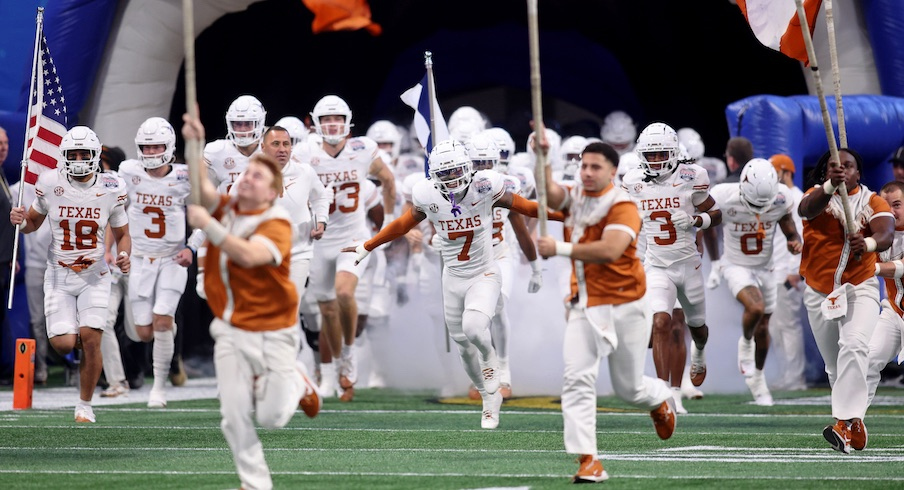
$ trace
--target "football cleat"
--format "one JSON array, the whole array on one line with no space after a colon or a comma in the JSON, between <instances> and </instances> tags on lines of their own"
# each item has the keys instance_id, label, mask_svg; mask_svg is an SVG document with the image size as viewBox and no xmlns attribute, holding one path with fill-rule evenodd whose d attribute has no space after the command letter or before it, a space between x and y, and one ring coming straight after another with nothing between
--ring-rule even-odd
<instances>
[{"instance_id":1,"label":"football cleat","mask_svg":"<svg viewBox=\"0 0 904 490\"><path fill-rule=\"evenodd\" d=\"M609 478L608 474L598 458L592 455L583 455L576 460L580 464L578 471L574 476L572 480L573 483L593 483L605 481Z\"/></svg>"},{"instance_id":2,"label":"football cleat","mask_svg":"<svg viewBox=\"0 0 904 490\"><path fill-rule=\"evenodd\" d=\"M75 409L74 416L75 422L80 423L95 423L96 419L95 415L91 406L77 406Z\"/></svg>"},{"instance_id":3,"label":"football cleat","mask_svg":"<svg viewBox=\"0 0 904 490\"><path fill-rule=\"evenodd\" d=\"M862 450L866 447L868 440L868 435L866 427L862 419L856 418L852 420L850 428L851 448L858 451Z\"/></svg>"},{"instance_id":4,"label":"football cleat","mask_svg":"<svg viewBox=\"0 0 904 490\"><path fill-rule=\"evenodd\" d=\"M304 382L304 393L299 402L299 406L308 418L315 418L322 407L322 399L317 386L308 376L304 369L300 367L298 370Z\"/></svg>"},{"instance_id":5,"label":"football cleat","mask_svg":"<svg viewBox=\"0 0 904 490\"><path fill-rule=\"evenodd\" d=\"M494 429L498 427L500 415L500 411L503 399L501 393L497 392L492 394L488 394L482 397L483 403L483 407L481 423L481 427L485 429Z\"/></svg>"},{"instance_id":6,"label":"football cleat","mask_svg":"<svg viewBox=\"0 0 904 490\"><path fill-rule=\"evenodd\" d=\"M847 425L847 422L843 420L838 420L834 425L826 426L823 431L824 438L829 442L832 448L845 454L850 454L851 448L851 432Z\"/></svg>"},{"instance_id":7,"label":"football cleat","mask_svg":"<svg viewBox=\"0 0 904 490\"><path fill-rule=\"evenodd\" d=\"M707 371L706 367L704 351L696 347L696 345L692 345L691 351L691 364L689 373L691 381L694 386L700 386L705 379Z\"/></svg>"},{"instance_id":8,"label":"football cleat","mask_svg":"<svg viewBox=\"0 0 904 490\"><path fill-rule=\"evenodd\" d=\"M163 390L152 389L150 392L148 401L147 406L149 408L166 408L167 404L165 391Z\"/></svg>"},{"instance_id":9,"label":"football cleat","mask_svg":"<svg viewBox=\"0 0 904 490\"><path fill-rule=\"evenodd\" d=\"M675 412L675 405L674 398L670 396L657 408L651 411L650 415L653 421L657 434L661 439L665 440L670 438L675 430L677 418Z\"/></svg>"}]
</instances>

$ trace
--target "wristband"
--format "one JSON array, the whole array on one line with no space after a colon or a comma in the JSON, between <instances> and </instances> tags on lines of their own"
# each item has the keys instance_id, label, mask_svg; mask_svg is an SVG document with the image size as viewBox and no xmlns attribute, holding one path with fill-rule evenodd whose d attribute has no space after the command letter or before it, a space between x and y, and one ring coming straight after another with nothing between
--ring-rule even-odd
<instances>
[{"instance_id":1,"label":"wristband","mask_svg":"<svg viewBox=\"0 0 904 490\"><path fill-rule=\"evenodd\" d=\"M872 237L866 237L864 240L866 247L866 251L869 252L875 252L877 248L877 244L876 240Z\"/></svg>"},{"instance_id":2,"label":"wristband","mask_svg":"<svg viewBox=\"0 0 904 490\"><path fill-rule=\"evenodd\" d=\"M529 263L533 272L541 272L541 268L540 264L538 260L533 260L535 261L530 261ZM558 255L558 243L560 242L557 242L557 249L556 251ZM902 267L904 267L904 264L902 264Z\"/></svg>"},{"instance_id":3,"label":"wristband","mask_svg":"<svg viewBox=\"0 0 904 490\"><path fill-rule=\"evenodd\" d=\"M895 266L894 278L897 279L901 279L904 275L904 263L900 260L895 260L897 261L893 261L893 262Z\"/></svg>"},{"instance_id":4,"label":"wristband","mask_svg":"<svg viewBox=\"0 0 904 490\"><path fill-rule=\"evenodd\" d=\"M698 227L701 229L708 229L712 224L712 219L708 212L706 212L699 215L698 215L701 221L701 225Z\"/></svg>"},{"instance_id":5,"label":"wristband","mask_svg":"<svg viewBox=\"0 0 904 490\"><path fill-rule=\"evenodd\" d=\"M214 218L211 218L207 225L203 229L209 241L216 246L220 246L228 235L228 231L226 229L219 221Z\"/></svg>"},{"instance_id":6,"label":"wristband","mask_svg":"<svg viewBox=\"0 0 904 490\"><path fill-rule=\"evenodd\" d=\"M837 188L836 186L832 185L831 180L826 180L828 181L825 181L822 187L826 195L833 195L835 192Z\"/></svg>"},{"instance_id":7,"label":"wristband","mask_svg":"<svg viewBox=\"0 0 904 490\"><path fill-rule=\"evenodd\" d=\"M571 257L573 250L573 244L567 242L555 241L555 247L556 255L568 257Z\"/></svg>"}]
</instances>

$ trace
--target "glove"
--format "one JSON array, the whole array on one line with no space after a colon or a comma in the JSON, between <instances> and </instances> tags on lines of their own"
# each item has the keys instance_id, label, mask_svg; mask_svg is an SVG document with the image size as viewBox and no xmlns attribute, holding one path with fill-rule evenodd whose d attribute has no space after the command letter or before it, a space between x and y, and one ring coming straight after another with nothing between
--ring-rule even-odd
<instances>
[{"instance_id":1,"label":"glove","mask_svg":"<svg viewBox=\"0 0 904 490\"><path fill-rule=\"evenodd\" d=\"M529 293L537 293L541 289L543 281L542 272L539 263L536 259L535 261L530 262L532 270L531 278L529 283L528 290Z\"/></svg>"},{"instance_id":2,"label":"glove","mask_svg":"<svg viewBox=\"0 0 904 490\"><path fill-rule=\"evenodd\" d=\"M708 277L706 281L706 287L709 289L715 289L720 285L721 281L722 266L719 260L714 260L711 264L711 269Z\"/></svg>"},{"instance_id":3,"label":"glove","mask_svg":"<svg viewBox=\"0 0 904 490\"><path fill-rule=\"evenodd\" d=\"M367 257L371 253L364 247L364 243L358 245L355 249L356 256L355 265L357 265Z\"/></svg>"},{"instance_id":4,"label":"glove","mask_svg":"<svg viewBox=\"0 0 904 490\"><path fill-rule=\"evenodd\" d=\"M690 216L683 210L679 210L671 214L671 220L674 226L679 229L684 230L689 230L693 227L694 219Z\"/></svg>"}]
</instances>

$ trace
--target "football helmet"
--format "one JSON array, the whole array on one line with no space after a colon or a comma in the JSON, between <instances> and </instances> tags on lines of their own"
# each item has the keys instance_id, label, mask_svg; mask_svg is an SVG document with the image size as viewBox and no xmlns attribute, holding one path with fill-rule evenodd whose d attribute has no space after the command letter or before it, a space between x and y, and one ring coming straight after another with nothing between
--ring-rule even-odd
<instances>
[{"instance_id":1,"label":"football helmet","mask_svg":"<svg viewBox=\"0 0 904 490\"><path fill-rule=\"evenodd\" d=\"M677 132L679 141L684 146L687 152L688 157L695 162L704 156L705 148L701 137L697 131L690 127L680 128Z\"/></svg>"},{"instance_id":2,"label":"football helmet","mask_svg":"<svg viewBox=\"0 0 904 490\"><path fill-rule=\"evenodd\" d=\"M581 155L588 144L587 139L581 136L572 136L567 138L562 142L559 153L559 158L563 163L563 180L573 180L581 164Z\"/></svg>"},{"instance_id":3,"label":"football helmet","mask_svg":"<svg viewBox=\"0 0 904 490\"><path fill-rule=\"evenodd\" d=\"M474 171L487 170L494 170L499 161L499 151L492 137L484 131L473 136L465 146L472 163L472 168Z\"/></svg>"},{"instance_id":4,"label":"football helmet","mask_svg":"<svg viewBox=\"0 0 904 490\"><path fill-rule=\"evenodd\" d=\"M549 145L549 149L547 155L547 161L554 171L561 171L564 163L560 158L560 149L562 142L561 136L554 130L547 127L545 130L546 138ZM528 138L526 145L526 148L531 149L531 141L535 133L531 133ZM530 152L531 158L536 159L536 153Z\"/></svg>"},{"instance_id":5,"label":"football helmet","mask_svg":"<svg viewBox=\"0 0 904 490\"><path fill-rule=\"evenodd\" d=\"M484 132L493 139L496 146L499 152L499 157L498 166L500 170L505 171L509 164L511 158L515 152L515 144L513 139L509 133L504 129L499 127L494 127L484 130Z\"/></svg>"},{"instance_id":6,"label":"football helmet","mask_svg":"<svg viewBox=\"0 0 904 490\"><path fill-rule=\"evenodd\" d=\"M260 139L264 129L266 113L261 103L256 97L249 95L242 95L233 101L228 108L226 115L226 121L228 134L228 138L234 142L234 144L240 147L246 147L256 144ZM248 122L252 123L250 130L238 131L234 129L234 123L246 123Z\"/></svg>"},{"instance_id":7,"label":"football helmet","mask_svg":"<svg viewBox=\"0 0 904 490\"><path fill-rule=\"evenodd\" d=\"M637 129L631 117L626 113L622 111L613 111L605 117L601 132L601 137L603 141L611 146L621 155L630 151L637 135Z\"/></svg>"},{"instance_id":8,"label":"football helmet","mask_svg":"<svg viewBox=\"0 0 904 490\"><path fill-rule=\"evenodd\" d=\"M66 133L62 139L59 147L63 166L63 172L71 176L78 177L89 175L100 171L100 158L102 151L102 146L95 132L86 126L75 126ZM69 150L88 150L91 157L87 160L75 160L69 158Z\"/></svg>"},{"instance_id":9,"label":"football helmet","mask_svg":"<svg viewBox=\"0 0 904 490\"><path fill-rule=\"evenodd\" d=\"M435 187L444 194L462 192L471 182L473 167L466 148L460 142L450 139L441 142L434 147L429 156L429 173Z\"/></svg>"},{"instance_id":10,"label":"football helmet","mask_svg":"<svg viewBox=\"0 0 904 490\"><path fill-rule=\"evenodd\" d=\"M473 107L469 106L462 106L454 111L449 118L447 125L451 135L460 124L467 122L476 128L475 133L486 129L487 122L481 113Z\"/></svg>"},{"instance_id":11,"label":"football helmet","mask_svg":"<svg viewBox=\"0 0 904 490\"><path fill-rule=\"evenodd\" d=\"M170 163L174 160L174 156L176 137L174 130L170 123L166 119L159 117L151 117L142 123L138 129L135 141L137 151L138 159L146 169L154 169ZM141 147L146 145L162 145L166 148L160 153L149 155L144 153Z\"/></svg>"},{"instance_id":12,"label":"football helmet","mask_svg":"<svg viewBox=\"0 0 904 490\"><path fill-rule=\"evenodd\" d=\"M307 137L308 131L304 123L299 118L292 116L285 116L277 121L274 126L278 126L286 129L289 134L291 143L293 147L300 142L304 141Z\"/></svg>"},{"instance_id":13,"label":"football helmet","mask_svg":"<svg viewBox=\"0 0 904 490\"><path fill-rule=\"evenodd\" d=\"M630 152L620 156L616 172L616 181L620 183L629 171L642 168L642 166L639 158L635 152Z\"/></svg>"},{"instance_id":14,"label":"football helmet","mask_svg":"<svg viewBox=\"0 0 904 490\"><path fill-rule=\"evenodd\" d=\"M384 144L388 143L392 145L389 152L392 160L396 160L399 156L401 151L401 144L402 136L397 127L392 122L385 120L378 120L371 125L366 132L366 136L379 144Z\"/></svg>"},{"instance_id":15,"label":"football helmet","mask_svg":"<svg viewBox=\"0 0 904 490\"><path fill-rule=\"evenodd\" d=\"M312 112L310 113L313 119L316 133L322 137L323 141L331 145L336 145L349 135L352 124L352 113L347 103L341 98L335 95L327 95L322 98L316 103ZM345 120L344 123L339 123L321 124L320 118L328 115L334 115L343 116ZM327 128L332 126L338 127L334 135L332 131L323 131Z\"/></svg>"},{"instance_id":16,"label":"football helmet","mask_svg":"<svg viewBox=\"0 0 904 490\"><path fill-rule=\"evenodd\" d=\"M641 132L634 150L639 158L644 171L648 176L657 177L672 173L677 167L679 155L679 145L676 130L663 123L652 123Z\"/></svg>"},{"instance_id":17,"label":"football helmet","mask_svg":"<svg viewBox=\"0 0 904 490\"><path fill-rule=\"evenodd\" d=\"M740 194L744 205L754 213L761 213L767 210L774 202L778 191L778 176L771 162L761 158L754 158L747 163L742 170L740 177Z\"/></svg>"}]
</instances>

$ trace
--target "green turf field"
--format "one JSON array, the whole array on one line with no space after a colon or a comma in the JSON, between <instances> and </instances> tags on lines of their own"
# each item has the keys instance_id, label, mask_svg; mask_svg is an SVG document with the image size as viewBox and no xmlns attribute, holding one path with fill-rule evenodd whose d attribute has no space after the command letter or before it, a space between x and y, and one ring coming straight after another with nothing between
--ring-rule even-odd
<instances>
[{"instance_id":1,"label":"green turf field","mask_svg":"<svg viewBox=\"0 0 904 490\"><path fill-rule=\"evenodd\" d=\"M561 415L555 398L514 399L504 404L499 430L489 431L479 429L479 407L464 400L437 401L426 395L384 390L359 390L354 403L326 402L320 415L312 421L299 412L284 430L259 430L276 488L447 489L501 487L564 488L578 465L563 450ZM768 408L749 405L749 395L708 395L704 400L684 402L692 414L679 417L675 435L668 442L657 439L647 413L633 409L613 397L599 398L599 450L611 479L602 485L620 488L900 488L904 482L904 390L885 388L879 390L883 405L873 405L868 414L869 445L865 451L845 455L831 450L820 432L831 420L826 389L774 394L778 405ZM166 410L150 410L139 404L95 408L98 424L75 426L72 409L11 411L0 412L0 487L13 489L36 488L129 488L227 489L239 487L228 448L220 431L217 400L171 402Z\"/></svg>"}]
</instances>

